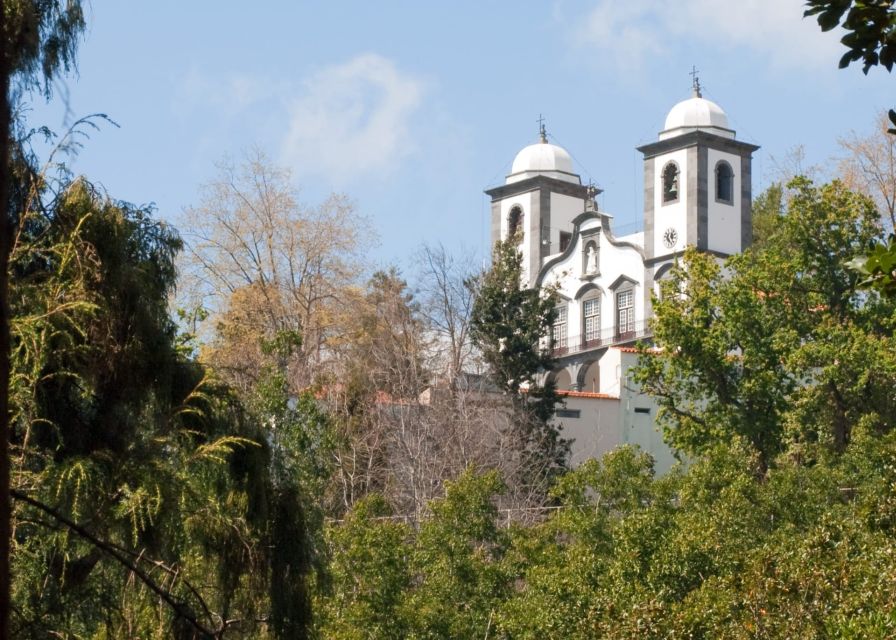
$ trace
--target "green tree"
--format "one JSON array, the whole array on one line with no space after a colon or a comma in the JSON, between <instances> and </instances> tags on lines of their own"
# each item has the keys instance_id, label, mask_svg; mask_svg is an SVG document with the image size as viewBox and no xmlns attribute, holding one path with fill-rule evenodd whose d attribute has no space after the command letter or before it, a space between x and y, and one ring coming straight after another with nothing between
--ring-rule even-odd
<instances>
[{"instance_id":1,"label":"green tree","mask_svg":"<svg viewBox=\"0 0 896 640\"><path fill-rule=\"evenodd\" d=\"M0 202L3 208L0 224L0 638L9 635L9 591L10 511L9 504L10 474L8 446L9 434L10 336L9 329L10 309L8 301L9 289L8 270L10 253L20 213L12 204L12 174L11 159L15 156L16 139L12 114L17 95L42 84L44 92L48 97L53 78L61 71L68 71L73 65L79 38L85 27L81 3L76 1L3 0L0 27L0 145Z\"/></svg>"},{"instance_id":2,"label":"green tree","mask_svg":"<svg viewBox=\"0 0 896 640\"><path fill-rule=\"evenodd\" d=\"M320 586L315 603L317 607L316 627L321 637L343 640L367 638L400 639L408 637L408 621L402 605L412 585L409 548L412 543L412 531L406 523L391 519L391 512L384 498L377 494L370 494L356 502L344 521L329 528L328 539L330 554L327 581Z\"/></svg>"},{"instance_id":3,"label":"green tree","mask_svg":"<svg viewBox=\"0 0 896 640\"><path fill-rule=\"evenodd\" d=\"M859 277L847 267L848 260L879 233L877 213L869 199L848 191L838 182L818 188L803 178L791 182L787 214L779 218L777 230L758 247L727 260L723 267L713 258L690 250L675 269L655 305L654 333L658 350L643 357L637 375L644 389L658 398L669 442L683 451L698 455L722 440L743 439L757 452L760 474L783 449L800 456L820 442L842 452L854 425L867 420L878 430L890 430L896 415L885 389L894 382L893 355L888 332L893 305L855 293Z\"/></svg>"},{"instance_id":4,"label":"green tree","mask_svg":"<svg viewBox=\"0 0 896 640\"><path fill-rule=\"evenodd\" d=\"M874 66L881 65L891 72L896 58L896 3L892 0L807 0L804 16L815 16L822 31L829 31L840 26L848 32L840 40L848 50L840 59L839 65L842 69L855 61L862 60L865 75ZM870 243L869 249L857 255L852 264L853 269L864 276L863 286L877 291L891 298L896 297L896 232L886 241ZM890 135L896 135L896 110L890 109L887 114L892 126L887 130Z\"/></svg>"},{"instance_id":5,"label":"green tree","mask_svg":"<svg viewBox=\"0 0 896 640\"><path fill-rule=\"evenodd\" d=\"M543 295L539 290L522 288L522 257L512 240L496 242L491 268L473 283L476 293L472 312L470 334L496 385L508 395L514 409L523 449L531 452L541 461L535 465L561 470L565 465L568 445L550 423L558 398L554 384L549 378L540 384L538 380L553 369L551 332L556 313L555 304L550 295Z\"/></svg>"}]
</instances>

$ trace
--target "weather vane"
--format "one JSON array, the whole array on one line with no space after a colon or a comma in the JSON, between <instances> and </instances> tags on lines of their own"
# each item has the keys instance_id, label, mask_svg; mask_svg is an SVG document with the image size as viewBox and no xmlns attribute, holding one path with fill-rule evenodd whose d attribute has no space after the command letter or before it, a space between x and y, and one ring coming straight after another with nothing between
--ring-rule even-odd
<instances>
[{"instance_id":1,"label":"weather vane","mask_svg":"<svg viewBox=\"0 0 896 640\"><path fill-rule=\"evenodd\" d=\"M698 71L695 66L692 65L692 71L688 74L692 76L692 86L695 97L702 97L701 91L701 87L698 75Z\"/></svg>"}]
</instances>

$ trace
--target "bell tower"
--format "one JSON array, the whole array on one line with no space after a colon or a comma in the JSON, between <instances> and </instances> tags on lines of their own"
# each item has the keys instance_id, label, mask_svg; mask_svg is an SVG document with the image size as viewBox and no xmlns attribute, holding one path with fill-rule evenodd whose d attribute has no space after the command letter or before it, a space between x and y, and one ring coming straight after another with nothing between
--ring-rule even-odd
<instances>
[{"instance_id":1,"label":"bell tower","mask_svg":"<svg viewBox=\"0 0 896 640\"><path fill-rule=\"evenodd\" d=\"M737 140L724 111L715 103L704 98L695 71L692 97L677 104L670 111L657 141L637 148L644 156L644 245L647 282L645 288L646 296L653 290L653 282L685 247L693 246L722 258L740 252L750 245L752 238L752 219L751 168L752 154L759 146Z\"/></svg>"},{"instance_id":2,"label":"bell tower","mask_svg":"<svg viewBox=\"0 0 896 640\"><path fill-rule=\"evenodd\" d=\"M565 149L549 142L543 119L539 117L539 138L537 142L522 149L516 156L504 184L484 191L491 197L491 243L518 236L523 260L524 283L528 286L533 287L546 258L563 251L571 238L573 227L572 220L585 210L586 201L593 198L599 191L582 184L580 176L574 172L571 157Z\"/></svg>"}]
</instances>

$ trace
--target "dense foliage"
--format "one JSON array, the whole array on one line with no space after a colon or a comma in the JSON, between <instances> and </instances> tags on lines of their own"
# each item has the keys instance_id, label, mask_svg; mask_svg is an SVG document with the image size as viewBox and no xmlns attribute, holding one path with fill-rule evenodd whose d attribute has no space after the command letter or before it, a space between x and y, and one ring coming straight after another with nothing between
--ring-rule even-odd
<instances>
[{"instance_id":1,"label":"dense foliage","mask_svg":"<svg viewBox=\"0 0 896 640\"><path fill-rule=\"evenodd\" d=\"M846 190L840 182L818 187L801 177L789 184L787 213L773 214L775 230L757 246L720 264L713 257L690 250L662 286L662 298L655 303L654 333L660 350L643 359L638 379L646 391L657 397L669 440L678 448L695 456L723 441L741 438L755 450L763 469L781 452L813 461L830 449L841 452L848 443L853 429L860 424L881 434L896 426L896 405L891 391L896 383L896 355L892 339L894 303L856 290L861 277L847 266L850 259L879 234L878 214L868 198Z\"/></svg>"},{"instance_id":2,"label":"dense foliage","mask_svg":"<svg viewBox=\"0 0 896 640\"><path fill-rule=\"evenodd\" d=\"M14 515L13 633L17 637L209 637L227 632L256 638L260 630L270 629L280 637L301 637L309 619L306 577L311 568L310 512L303 495L314 488L306 476L322 475L301 467L324 420L312 401L288 407L271 371L255 402L242 401L188 355L193 350L177 332L167 309L175 280L174 258L181 245L176 232L153 219L150 211L108 198L83 179L52 183L26 171L18 192L22 219L11 257L11 323L13 339L12 436ZM270 434L262 421L280 419L276 433Z\"/></svg>"},{"instance_id":3,"label":"dense foliage","mask_svg":"<svg viewBox=\"0 0 896 640\"><path fill-rule=\"evenodd\" d=\"M492 507L501 486L492 475L465 474L432 507L432 516L415 527L388 517L374 498L359 504L346 521L329 529L333 574L331 590L317 600L321 618L320 635L329 638L720 638L829 638L890 637L896 632L896 560L893 531L896 496L896 442L890 434L881 439L862 432L831 465L784 465L757 481L752 455L736 447L717 446L688 469L654 479L649 457L627 448L570 472L554 488L559 504L537 526L517 527Z\"/></svg>"}]
</instances>

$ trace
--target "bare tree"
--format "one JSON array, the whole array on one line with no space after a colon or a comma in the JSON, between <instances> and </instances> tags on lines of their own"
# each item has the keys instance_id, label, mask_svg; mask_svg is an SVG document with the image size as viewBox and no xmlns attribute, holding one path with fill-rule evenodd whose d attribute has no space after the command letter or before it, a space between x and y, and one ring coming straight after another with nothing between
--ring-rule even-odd
<instances>
[{"instance_id":1,"label":"bare tree","mask_svg":"<svg viewBox=\"0 0 896 640\"><path fill-rule=\"evenodd\" d=\"M309 384L312 366L321 363L327 339L335 334L336 320L344 293L360 272L358 255L368 234L362 234L364 222L347 196L334 194L321 204L313 207L301 204L289 170L273 165L262 151L256 150L247 153L239 165L228 161L218 164L218 177L202 187L201 203L186 210L185 238L189 241L184 273L193 290L213 312L213 320L228 322L233 339L250 319L247 331L269 337L281 331L293 331L301 335L302 343L297 358L303 365L296 368L294 384ZM217 350L231 347L218 336ZM227 366L240 367L239 358L230 358ZM244 345L235 347L235 357Z\"/></svg>"},{"instance_id":2,"label":"bare tree","mask_svg":"<svg viewBox=\"0 0 896 640\"><path fill-rule=\"evenodd\" d=\"M891 125L886 112L881 111L875 119L872 132L864 136L853 131L838 141L840 146L846 155L840 160L839 168L842 179L850 189L866 194L874 200L881 214L883 224L891 231L896 230L896 136L889 134L888 130Z\"/></svg>"},{"instance_id":3,"label":"bare tree","mask_svg":"<svg viewBox=\"0 0 896 640\"><path fill-rule=\"evenodd\" d=\"M473 292L468 282L478 273L471 252L464 252L457 256L450 254L442 244L431 246L426 244L416 255L417 277L416 287L421 304L421 310L429 331L433 336L433 364L453 388L457 376L466 370L474 353L469 333L473 299Z\"/></svg>"}]
</instances>

